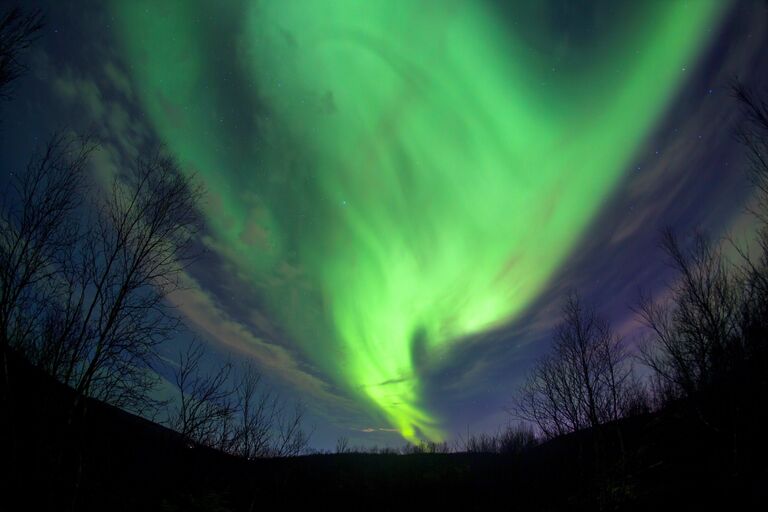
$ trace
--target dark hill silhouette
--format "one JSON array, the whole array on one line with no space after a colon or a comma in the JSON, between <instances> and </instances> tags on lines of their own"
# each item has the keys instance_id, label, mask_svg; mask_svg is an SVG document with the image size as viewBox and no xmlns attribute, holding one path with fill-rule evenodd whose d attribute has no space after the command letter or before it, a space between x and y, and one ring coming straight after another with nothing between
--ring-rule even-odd
<instances>
[{"instance_id":1,"label":"dark hill silhouette","mask_svg":"<svg viewBox=\"0 0 768 512\"><path fill-rule=\"evenodd\" d=\"M499 503L528 510L587 509L641 510L699 506L748 507L766 500L767 473L735 473L730 441L691 418L683 400L658 413L640 415L558 437L518 455L463 453L398 455L354 453L313 455L248 461L188 442L177 432L97 400L87 399L85 420L77 419L71 424L62 406L73 391L16 357L9 358L9 383L16 391L14 431L3 437L4 461L8 468L3 510L51 510L68 508L76 491L79 510L259 510L272 503L341 508L393 509L412 508L418 504L434 507L485 509ZM81 445L83 461L80 484L75 487L77 447Z\"/></svg>"}]
</instances>

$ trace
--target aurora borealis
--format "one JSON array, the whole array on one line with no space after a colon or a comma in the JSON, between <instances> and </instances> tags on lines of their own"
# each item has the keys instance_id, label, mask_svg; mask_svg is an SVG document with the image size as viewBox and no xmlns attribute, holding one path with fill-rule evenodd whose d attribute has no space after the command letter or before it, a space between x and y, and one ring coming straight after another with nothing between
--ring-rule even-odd
<instances>
[{"instance_id":1,"label":"aurora borealis","mask_svg":"<svg viewBox=\"0 0 768 512\"><path fill-rule=\"evenodd\" d=\"M682 3L654 7L613 44L617 48L585 70L565 70L547 91L527 49L494 23L489 7L474 2L428 3L380 2L251 3L236 10L245 19L236 46L243 75L253 80L254 103L262 101L273 116L258 123L235 153L249 156L236 162L215 152L229 128L210 130L224 98L208 80L216 71L197 50L207 28L193 21L205 17L206 6L182 2L168 3L162 16L149 15L152 2L120 3L118 14L149 113L159 132L186 165L199 171L217 202L208 214L217 243L227 246L234 263L257 287L290 252L290 263L306 271L324 301L331 332L310 338L305 327L286 325L309 356L344 385L372 402L406 438L440 439L439 423L419 399L419 366L445 344L514 318L537 294L583 230L680 81L684 68L704 41L701 33L722 2L707 2L694 10ZM268 297L269 311L288 322L287 296ZM611 64L632 54L643 55L619 75ZM291 211L302 202L311 223L298 222ZM264 137L263 151L247 147Z\"/></svg>"},{"instance_id":2,"label":"aurora borealis","mask_svg":"<svg viewBox=\"0 0 768 512\"><path fill-rule=\"evenodd\" d=\"M100 102L124 102L123 133L134 134L114 144L123 153L150 140L161 140L187 171L199 175L209 194L205 204L207 265L190 269L190 278L208 293L205 303L249 333L230 345L262 362L273 379L300 395L304 391L296 378L285 378L283 361L290 357L292 372L305 372L358 416L385 433L392 428L408 440L448 440L458 427L443 403L432 399L438 372L459 367L482 334L519 331L557 287L581 247L590 241L635 178L632 172L673 112L682 117L680 96L703 65L734 7L722 0L633 2L621 6L609 1L578 11L559 2L533 2L373 0L263 1L112 0L95 18L109 21L110 68L101 68ZM84 74L59 70L59 90L76 100L89 94ZM747 194L743 192L718 219L716 230L731 226ZM498 342L493 350L515 360L535 335L523 343ZM183 308L195 328L216 344L216 328ZM749 69L744 62L721 56L723 72ZM313 402L317 415L333 422L335 406ZM659 220L648 221L649 237ZM700 85L701 91L723 84ZM114 111L102 107L102 118Z\"/></svg>"}]
</instances>

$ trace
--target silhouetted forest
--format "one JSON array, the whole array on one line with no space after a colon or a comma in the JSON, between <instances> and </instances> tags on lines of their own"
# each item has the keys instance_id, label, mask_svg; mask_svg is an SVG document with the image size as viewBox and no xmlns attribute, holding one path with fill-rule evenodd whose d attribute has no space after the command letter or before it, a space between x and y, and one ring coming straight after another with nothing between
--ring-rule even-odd
<instances>
[{"instance_id":1,"label":"silhouetted forest","mask_svg":"<svg viewBox=\"0 0 768 512\"><path fill-rule=\"evenodd\" d=\"M633 309L646 329L638 354L599 313L599 304L590 304L574 289L563 300L561 322L555 327L549 352L536 361L509 408L510 422L495 433L469 434L450 443L424 443L399 449L355 447L340 437L333 452L313 451L301 404L290 404L263 385L258 368L228 363L209 373L202 369L204 346L193 341L173 364L175 399L158 399L158 348L183 331L182 321L164 300L182 285L180 272L197 257L193 239L202 227L198 206L206 191L161 148L156 148L110 178L109 186L97 192L86 171L98 140L56 133L29 160L25 170L14 175L2 199L0 239L0 419L3 510L258 510L275 504L353 508L398 509L419 506L479 509L502 505L537 510L579 509L636 510L722 506L740 511L768 499L768 240L768 98L734 82L731 100L745 115L737 135L750 159L749 172L759 199L751 213L759 227L756 240L749 248L727 238L713 240L703 233L660 232L658 240L676 276L661 298L641 293ZM43 13L11 8L0 17L0 98L12 100L15 80L25 72L24 55L45 26Z\"/></svg>"}]
</instances>

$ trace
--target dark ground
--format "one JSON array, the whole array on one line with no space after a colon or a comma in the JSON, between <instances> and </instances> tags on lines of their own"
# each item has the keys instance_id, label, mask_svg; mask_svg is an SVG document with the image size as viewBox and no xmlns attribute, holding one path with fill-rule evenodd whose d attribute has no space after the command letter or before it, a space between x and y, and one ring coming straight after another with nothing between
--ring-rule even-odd
<instances>
[{"instance_id":1,"label":"dark ground","mask_svg":"<svg viewBox=\"0 0 768 512\"><path fill-rule=\"evenodd\" d=\"M17 361L11 365L12 418L5 417L2 462L5 467L1 510L146 510L189 511L261 510L290 504L310 508L400 510L421 507L446 509L593 510L689 510L700 507L728 510L761 509L768 498L768 474L764 448L754 447L751 440L764 437L756 425L744 425L739 435L717 431L697 420L684 403L657 413L627 419L599 430L587 430L558 438L518 455L472 454L416 454L412 455L334 454L247 461L190 444L173 431L100 402L88 401L86 421L68 422L63 407L72 391Z\"/></svg>"}]
</instances>

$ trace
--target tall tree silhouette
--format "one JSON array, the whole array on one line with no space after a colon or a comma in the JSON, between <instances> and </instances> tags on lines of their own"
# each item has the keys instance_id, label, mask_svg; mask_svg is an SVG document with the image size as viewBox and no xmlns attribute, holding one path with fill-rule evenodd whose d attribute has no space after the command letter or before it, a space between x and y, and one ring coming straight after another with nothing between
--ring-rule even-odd
<instances>
[{"instance_id":1,"label":"tall tree silhouette","mask_svg":"<svg viewBox=\"0 0 768 512\"><path fill-rule=\"evenodd\" d=\"M649 296L642 297L635 310L652 335L652 343L644 345L642 359L667 384L673 386L673 394L691 396L710 387L728 371L731 360L726 356L738 341L740 326L740 297L733 270L725 260L719 247L702 234L696 234L689 249L684 248L671 230L663 231L662 246L678 278L669 286L670 298L664 301L656 301Z\"/></svg>"},{"instance_id":2,"label":"tall tree silhouette","mask_svg":"<svg viewBox=\"0 0 768 512\"><path fill-rule=\"evenodd\" d=\"M563 318L555 329L552 350L535 364L526 381L520 389L511 412L520 419L534 423L546 437L552 437L610 421L620 417L631 407L634 389L631 370L621 339L615 335L609 323L597 315L593 307L582 300L576 292L570 292L566 298L562 311Z\"/></svg>"},{"instance_id":3,"label":"tall tree silhouette","mask_svg":"<svg viewBox=\"0 0 768 512\"><path fill-rule=\"evenodd\" d=\"M306 449L310 438L303 426L304 408L298 403L292 410L286 409L286 403L275 393L264 388L260 374L251 363L246 363L237 368L228 362L209 372L204 371L202 364L205 354L203 345L195 341L179 354L175 374L175 381L180 397L171 407L169 425L192 442L218 449L248 459L263 457L298 455Z\"/></svg>"},{"instance_id":4,"label":"tall tree silhouette","mask_svg":"<svg viewBox=\"0 0 768 512\"><path fill-rule=\"evenodd\" d=\"M53 286L57 293L56 300L49 302L40 319L44 328L30 352L35 354L36 362L57 378L75 389L77 397L91 396L140 413L154 405L148 394L156 379L154 372L149 371L155 361L155 348L174 333L181 322L163 299L180 286L181 270L195 255L190 249L199 225L198 205L203 193L202 188L181 171L173 159L158 150L147 157L139 157L133 166L114 178L105 199L99 193L88 210L96 212L81 225L77 235L66 248L66 256L58 268L57 279Z\"/></svg>"},{"instance_id":5,"label":"tall tree silhouette","mask_svg":"<svg viewBox=\"0 0 768 512\"><path fill-rule=\"evenodd\" d=\"M43 26L43 16L40 10L25 12L20 7L13 7L0 16L0 99L10 99L12 83L26 71L27 67L20 58L21 54L30 47L31 43L35 40Z\"/></svg>"}]
</instances>

